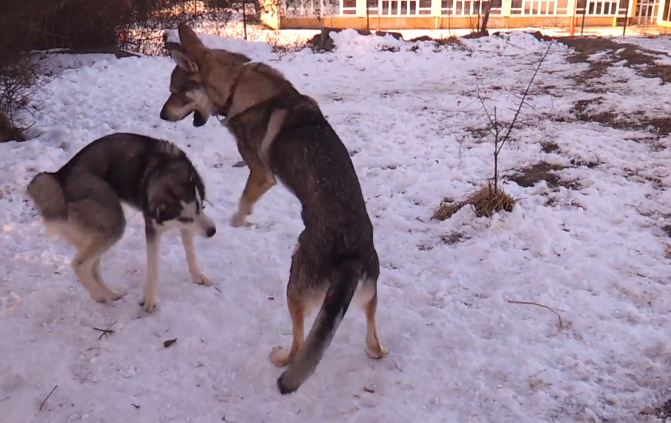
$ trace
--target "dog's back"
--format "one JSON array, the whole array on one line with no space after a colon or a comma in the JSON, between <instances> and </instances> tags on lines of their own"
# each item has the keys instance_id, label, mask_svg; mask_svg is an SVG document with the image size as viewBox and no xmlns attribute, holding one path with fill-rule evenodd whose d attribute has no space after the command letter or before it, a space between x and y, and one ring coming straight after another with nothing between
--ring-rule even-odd
<instances>
[{"instance_id":1,"label":"dog's back","mask_svg":"<svg viewBox=\"0 0 671 423\"><path fill-rule=\"evenodd\" d=\"M372 247L372 225L368 215L359 180L347 149L323 115L319 107L310 97L300 95L291 104L281 129L267 152L272 158L272 168L286 187L292 191L303 205L303 217L307 228L317 224L329 238L333 235L330 231L343 232L352 232L335 238L348 239L346 243L333 245L326 239L323 248L333 248L332 254L341 255L351 254L363 246Z\"/></svg>"},{"instance_id":2,"label":"dog's back","mask_svg":"<svg viewBox=\"0 0 671 423\"><path fill-rule=\"evenodd\" d=\"M100 138L90 143L73 156L63 167L53 174L63 187L73 188L85 182L85 178L91 176L98 177L106 181L123 201L136 208L140 208L143 195L140 182L147 169L151 164L152 157L159 155L166 155L178 160L188 160L182 151L169 142L142 135L129 133L114 133Z\"/></svg>"}]
</instances>

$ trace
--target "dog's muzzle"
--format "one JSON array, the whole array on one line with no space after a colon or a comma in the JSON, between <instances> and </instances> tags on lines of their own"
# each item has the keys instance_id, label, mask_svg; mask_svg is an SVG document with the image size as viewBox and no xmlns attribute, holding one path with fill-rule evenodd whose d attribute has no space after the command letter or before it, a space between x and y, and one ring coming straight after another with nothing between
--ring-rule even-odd
<instances>
[{"instance_id":1,"label":"dog's muzzle","mask_svg":"<svg viewBox=\"0 0 671 423\"><path fill-rule=\"evenodd\" d=\"M170 122L174 120L170 118L170 115L165 106L161 109L160 115L160 119Z\"/></svg>"},{"instance_id":2,"label":"dog's muzzle","mask_svg":"<svg viewBox=\"0 0 671 423\"><path fill-rule=\"evenodd\" d=\"M216 228L214 227L210 227L206 229L206 237L209 238L213 237L216 233Z\"/></svg>"}]
</instances>

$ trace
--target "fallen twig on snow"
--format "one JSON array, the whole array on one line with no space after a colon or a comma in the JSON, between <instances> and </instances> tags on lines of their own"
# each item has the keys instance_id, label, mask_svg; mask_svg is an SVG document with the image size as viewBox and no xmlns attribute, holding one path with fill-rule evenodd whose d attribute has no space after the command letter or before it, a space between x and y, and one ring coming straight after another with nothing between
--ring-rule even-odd
<instances>
[{"instance_id":1,"label":"fallen twig on snow","mask_svg":"<svg viewBox=\"0 0 671 423\"><path fill-rule=\"evenodd\" d=\"M106 338L108 337L108 333L110 335L114 333L114 330L109 329L117 322L115 321L106 328L104 329L93 327L93 329L99 332L101 332L101 334L98 339L99 340L101 340L103 336Z\"/></svg>"},{"instance_id":2,"label":"fallen twig on snow","mask_svg":"<svg viewBox=\"0 0 671 423\"><path fill-rule=\"evenodd\" d=\"M509 303L527 305L531 305L543 308L549 310L553 313L558 317L558 331L560 331L564 328L563 323L561 316L557 311L565 311L560 309L555 309L551 307L541 304L533 302L527 301L509 300L505 300Z\"/></svg>"},{"instance_id":3,"label":"fallen twig on snow","mask_svg":"<svg viewBox=\"0 0 671 423\"><path fill-rule=\"evenodd\" d=\"M42 409L46 402L56 389L58 386L59 385L55 385L54 387L44 399L40 405L39 410L43 410Z\"/></svg>"},{"instance_id":4,"label":"fallen twig on snow","mask_svg":"<svg viewBox=\"0 0 671 423\"><path fill-rule=\"evenodd\" d=\"M403 369L400 366L393 358L392 360L391 360L394 365L398 371L402 372L403 373L404 373Z\"/></svg>"}]
</instances>

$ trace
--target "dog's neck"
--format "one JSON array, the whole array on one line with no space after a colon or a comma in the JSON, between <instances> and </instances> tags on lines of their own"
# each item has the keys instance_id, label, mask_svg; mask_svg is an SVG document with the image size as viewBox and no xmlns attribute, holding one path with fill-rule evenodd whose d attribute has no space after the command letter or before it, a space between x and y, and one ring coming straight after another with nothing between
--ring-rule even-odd
<instances>
[{"instance_id":1,"label":"dog's neck","mask_svg":"<svg viewBox=\"0 0 671 423\"><path fill-rule=\"evenodd\" d=\"M229 93L225 101L221 106L216 109L216 114L228 119L231 108L232 108L235 92L244 72L246 71L245 66L254 62L247 62L242 65L240 70L233 81L230 88Z\"/></svg>"}]
</instances>

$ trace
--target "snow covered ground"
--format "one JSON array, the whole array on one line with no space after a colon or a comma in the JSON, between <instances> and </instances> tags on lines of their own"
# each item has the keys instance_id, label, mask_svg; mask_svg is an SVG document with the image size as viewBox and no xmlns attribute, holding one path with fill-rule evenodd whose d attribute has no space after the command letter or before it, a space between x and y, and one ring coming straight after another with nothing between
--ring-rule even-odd
<instances>
[{"instance_id":1,"label":"snow covered ground","mask_svg":"<svg viewBox=\"0 0 671 423\"><path fill-rule=\"evenodd\" d=\"M272 346L290 344L290 323L284 297L292 249L302 227L298 202L281 186L272 189L255 208L250 229L226 226L249 171L231 166L240 159L230 134L213 119L203 128L193 128L189 120L171 124L158 119L173 64L167 57L105 58L65 72L46 85L36 104L32 141L0 144L0 280L0 419L3 423L60 422L322 422L449 423L628 422L657 421L645 412L671 398L670 239L661 228L671 223L670 138L644 130L625 130L575 120L574 105L581 100L595 113L624 111L650 119L668 117L671 86L639 75L634 68L615 62L586 89L571 78L589 69L590 63L568 63L569 47L554 44L538 75L520 126L499 159L505 174L542 161L565 168L557 174L573 183L551 188L545 181L527 188L508 181L504 188L519 200L513 212L480 219L467 206L445 222L431 220L432 211L444 197L464 198L492 175L492 141L480 136L487 123L478 92L502 119L509 119L547 44L521 32L438 47L428 43L408 44L378 37L360 37L349 31L336 34L336 52L316 55L307 50L277 58L268 44L203 35L206 44L244 52L281 69L301 90L317 99L353 156L373 223L381 265L378 332L391 355L375 362L364 354L364 317L352 307L315 374L292 396L280 396L274 385L279 372L267 359ZM133 131L172 140L186 150L206 180L211 214L220 223L214 239L196 241L200 264L216 285L207 287L192 285L177 234L164 237L157 312L143 316L137 304L145 281L145 249L141 217L131 210L126 235L103 261L103 272L111 287L128 289L129 296L109 307L93 302L68 267L74 252L62 242L47 238L23 190L37 170L55 170L87 143L112 131ZM655 48L668 51L671 42L660 37ZM96 329L112 326L114 333L104 338ZM163 342L178 339L167 349Z\"/></svg>"}]
</instances>

